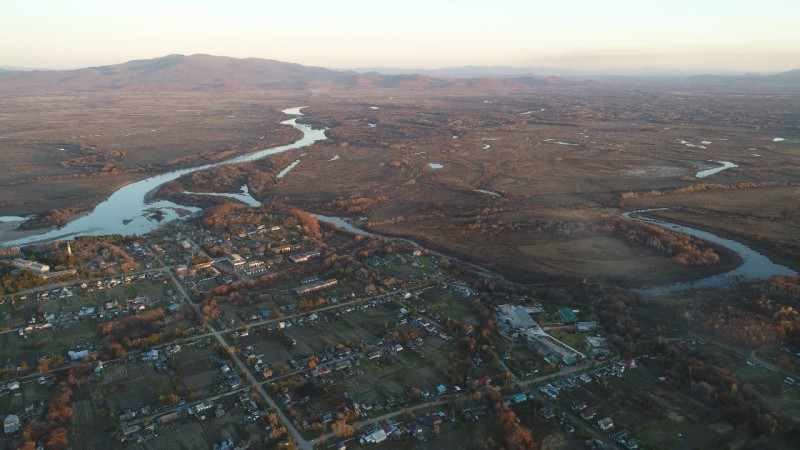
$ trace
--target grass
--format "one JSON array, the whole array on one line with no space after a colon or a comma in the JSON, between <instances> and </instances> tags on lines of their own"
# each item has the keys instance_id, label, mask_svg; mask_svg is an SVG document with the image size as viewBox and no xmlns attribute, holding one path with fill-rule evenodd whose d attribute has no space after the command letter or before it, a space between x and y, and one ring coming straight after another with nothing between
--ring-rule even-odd
<instances>
[{"instance_id":1,"label":"grass","mask_svg":"<svg viewBox=\"0 0 800 450\"><path fill-rule=\"evenodd\" d=\"M42 351L46 353L64 354L67 350L71 349L74 344L80 341L93 341L97 336L97 323L93 321L85 321L68 328L61 330L54 330L49 332L49 342Z\"/></svg>"},{"instance_id":2,"label":"grass","mask_svg":"<svg viewBox=\"0 0 800 450\"><path fill-rule=\"evenodd\" d=\"M351 324L344 320L339 317L336 317L331 320L331 323L337 330L341 332L353 330L355 327Z\"/></svg>"},{"instance_id":3,"label":"grass","mask_svg":"<svg viewBox=\"0 0 800 450\"><path fill-rule=\"evenodd\" d=\"M561 330L552 330L549 334L555 338L580 351L585 352L587 348L587 344L585 338L580 333L572 332Z\"/></svg>"},{"instance_id":4,"label":"grass","mask_svg":"<svg viewBox=\"0 0 800 450\"><path fill-rule=\"evenodd\" d=\"M125 294L129 297L136 297L139 293L140 292L136 287L135 285L128 285L124 287L124 290Z\"/></svg>"},{"instance_id":5,"label":"grass","mask_svg":"<svg viewBox=\"0 0 800 450\"><path fill-rule=\"evenodd\" d=\"M428 256L421 256L417 258L417 261L424 266L430 266L434 263L433 262L432 258Z\"/></svg>"},{"instance_id":6,"label":"grass","mask_svg":"<svg viewBox=\"0 0 800 450\"><path fill-rule=\"evenodd\" d=\"M2 397L0 397L0 412L4 413L5 414L9 412L12 405L12 397L8 396Z\"/></svg>"},{"instance_id":7,"label":"grass","mask_svg":"<svg viewBox=\"0 0 800 450\"><path fill-rule=\"evenodd\" d=\"M385 370L385 367L379 366L376 362L372 361L363 362L360 367L364 372L374 376L378 375Z\"/></svg>"}]
</instances>

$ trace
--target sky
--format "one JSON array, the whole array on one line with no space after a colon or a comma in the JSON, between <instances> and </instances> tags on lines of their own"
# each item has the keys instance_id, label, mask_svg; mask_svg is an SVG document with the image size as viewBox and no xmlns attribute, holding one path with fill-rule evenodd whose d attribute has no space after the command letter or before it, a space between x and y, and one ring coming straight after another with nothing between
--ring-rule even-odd
<instances>
[{"instance_id":1,"label":"sky","mask_svg":"<svg viewBox=\"0 0 800 450\"><path fill-rule=\"evenodd\" d=\"M237 57L255 57L333 68L384 67L431 69L467 65L545 67L613 72L649 68L668 70L774 72L800 67L800 0L408 0L301 0L297 1L245 0L140 0L124 2L85 0L1 0L0 13L0 66L62 69L106 65L173 54L207 54Z\"/></svg>"}]
</instances>

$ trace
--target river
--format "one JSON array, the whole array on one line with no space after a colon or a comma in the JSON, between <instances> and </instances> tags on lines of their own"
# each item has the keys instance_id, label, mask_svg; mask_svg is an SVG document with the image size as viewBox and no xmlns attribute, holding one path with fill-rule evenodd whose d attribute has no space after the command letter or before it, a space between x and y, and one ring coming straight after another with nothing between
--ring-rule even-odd
<instances>
[{"instance_id":1,"label":"river","mask_svg":"<svg viewBox=\"0 0 800 450\"><path fill-rule=\"evenodd\" d=\"M691 289L722 288L743 281L765 279L774 276L793 276L798 274L794 270L774 263L765 256L736 241L720 237L705 231L643 216L640 214L652 211L667 209L665 208L632 211L621 214L625 218L651 224L673 231L684 233L717 244L737 253L743 261L741 265L731 271L692 281L652 287L644 289L633 289L634 292L644 295L652 295L683 291ZM357 227L346 219L318 214L311 214L320 221L331 224L354 234L376 237L407 243L415 247L425 248L416 242L409 239L376 234ZM495 277L510 283L515 284L502 276L481 266L438 252L426 249L430 253L449 258L472 267L485 276Z\"/></svg>"},{"instance_id":2,"label":"river","mask_svg":"<svg viewBox=\"0 0 800 450\"><path fill-rule=\"evenodd\" d=\"M148 193L154 192L164 184L187 174L220 166L252 161L268 156L308 146L326 138L324 129L314 129L308 125L296 123L296 117L279 123L299 129L303 134L302 138L290 144L261 150L214 163L169 172L147 178L127 185L119 189L98 205L89 213L60 228L14 240L0 242L0 246L6 247L68 239L81 235L144 234L181 217L181 212L199 212L198 208L180 205L166 200L148 201ZM282 110L284 114L301 116L300 107Z\"/></svg>"},{"instance_id":3,"label":"river","mask_svg":"<svg viewBox=\"0 0 800 450\"><path fill-rule=\"evenodd\" d=\"M198 208L180 205L166 200L148 201L148 194L154 192L164 184L187 174L220 166L252 161L271 155L308 146L326 138L324 129L313 129L310 125L298 124L295 118L280 122L304 132L302 138L290 144L261 150L214 163L168 172L126 185L115 192L87 214L60 228L14 240L0 242L1 247L15 246L73 238L80 235L144 234L179 218L184 211L197 212ZM740 281L768 278L772 276L793 276L798 274L794 270L774 263L765 256L738 242L720 237L705 231L643 216L640 214L657 209L651 209L621 213L624 218L650 224L689 235L715 243L737 253L744 263L731 271L697 280L636 290L642 294L648 295L696 289L724 287ZM353 233L372 236L376 235L358 228L340 218L313 214L317 219L333 224ZM465 263L490 276L499 276L480 266L446 255L442 255ZM301 116L300 107L284 109L284 114ZM409 239L386 237L393 240L405 242L417 247L422 247ZM15 222L20 217L4 217L2 221ZM250 196L247 187L243 186L243 196ZM236 195L211 193L210 195Z\"/></svg>"},{"instance_id":4,"label":"river","mask_svg":"<svg viewBox=\"0 0 800 450\"><path fill-rule=\"evenodd\" d=\"M695 175L696 178L705 178L728 169L733 168L740 167L732 162L724 161L720 161L710 160L707 162L716 162L722 164L722 166L704 170L698 171Z\"/></svg>"},{"instance_id":5,"label":"river","mask_svg":"<svg viewBox=\"0 0 800 450\"><path fill-rule=\"evenodd\" d=\"M709 232L652 218L641 215L651 211L665 210L668 208L658 208L633 211L622 213L624 218L654 225L668 230L690 235L717 244L738 254L743 263L733 270L697 280L634 290L642 295L651 295L682 291L694 289L719 288L729 286L738 282L762 279L766 279L773 276L796 276L797 272L787 267L774 263L765 256L737 241L720 237Z\"/></svg>"}]
</instances>

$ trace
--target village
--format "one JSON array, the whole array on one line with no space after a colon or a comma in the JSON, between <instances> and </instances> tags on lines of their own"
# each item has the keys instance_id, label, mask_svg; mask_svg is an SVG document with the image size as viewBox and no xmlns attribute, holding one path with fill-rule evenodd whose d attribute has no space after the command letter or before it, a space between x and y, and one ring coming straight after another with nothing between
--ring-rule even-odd
<instances>
[{"instance_id":1,"label":"village","mask_svg":"<svg viewBox=\"0 0 800 450\"><path fill-rule=\"evenodd\" d=\"M584 308L540 300L524 294L488 290L444 258L421 249L379 239L368 239L320 224L305 213L236 209L220 221L192 219L168 225L146 236L95 238L6 250L2 262L10 276L42 275L36 285L3 297L0 342L3 384L0 388L0 413L5 419L3 445L8 449L28 440L51 445L56 437L36 426L42 422L69 430L65 442L77 448L186 448L281 448L289 443L300 448L365 448L377 445L394 448L406 441L472 446L466 426L487 434L487 416L500 421L497 407L511 412L526 431L557 436L575 448L638 448L648 413L626 399L645 390L661 391L667 382L654 355L622 358L594 313ZM57 398L69 412L52 419ZM58 270L58 277L43 277L51 265Z\"/></svg>"}]
</instances>

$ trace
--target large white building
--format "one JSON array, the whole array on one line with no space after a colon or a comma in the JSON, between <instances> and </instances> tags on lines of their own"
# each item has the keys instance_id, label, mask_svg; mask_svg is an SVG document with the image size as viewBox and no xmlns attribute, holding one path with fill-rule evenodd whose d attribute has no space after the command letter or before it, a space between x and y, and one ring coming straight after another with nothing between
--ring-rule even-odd
<instances>
[{"instance_id":1,"label":"large white building","mask_svg":"<svg viewBox=\"0 0 800 450\"><path fill-rule=\"evenodd\" d=\"M21 269L29 270L38 274L46 274L50 272L50 266L45 264L40 263L19 258L12 260L13 265Z\"/></svg>"},{"instance_id":2,"label":"large white building","mask_svg":"<svg viewBox=\"0 0 800 450\"><path fill-rule=\"evenodd\" d=\"M234 253L233 253L226 256L231 265L235 268L242 266L246 263L246 260L238 254Z\"/></svg>"},{"instance_id":3,"label":"large white building","mask_svg":"<svg viewBox=\"0 0 800 450\"><path fill-rule=\"evenodd\" d=\"M496 308L498 323L512 329L520 329L538 326L525 308L521 306L505 304L506 305L498 305Z\"/></svg>"}]
</instances>

